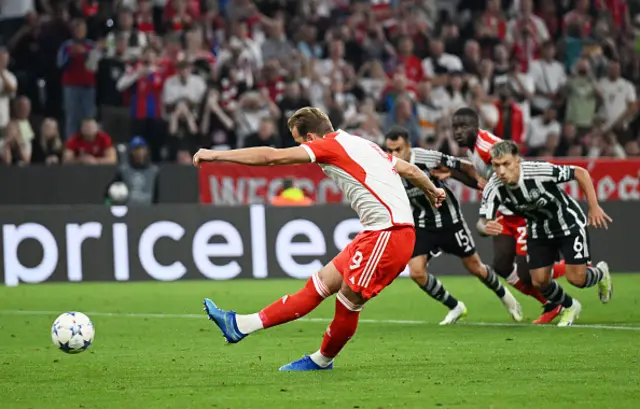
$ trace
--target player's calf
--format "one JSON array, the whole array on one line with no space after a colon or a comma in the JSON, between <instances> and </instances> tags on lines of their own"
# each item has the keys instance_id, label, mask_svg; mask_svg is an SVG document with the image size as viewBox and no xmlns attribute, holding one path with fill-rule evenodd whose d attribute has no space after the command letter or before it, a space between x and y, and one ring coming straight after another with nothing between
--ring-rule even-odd
<instances>
[{"instance_id":1,"label":"player's calf","mask_svg":"<svg viewBox=\"0 0 640 409\"><path fill-rule=\"evenodd\" d=\"M428 295L441 303L451 310L455 309L460 302L448 292L440 280L433 275L428 273L426 268L427 258L426 256L419 256L412 258L409 262L410 278Z\"/></svg>"}]
</instances>

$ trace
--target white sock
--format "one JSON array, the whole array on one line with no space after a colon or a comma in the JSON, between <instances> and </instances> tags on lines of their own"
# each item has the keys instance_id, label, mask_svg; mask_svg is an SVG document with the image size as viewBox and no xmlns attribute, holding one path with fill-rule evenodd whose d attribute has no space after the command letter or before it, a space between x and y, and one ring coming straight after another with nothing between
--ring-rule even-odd
<instances>
[{"instance_id":1,"label":"white sock","mask_svg":"<svg viewBox=\"0 0 640 409\"><path fill-rule=\"evenodd\" d=\"M255 314L243 315L236 314L236 321L238 329L241 333L247 335L258 330L263 329L263 324L260 318L258 313L253 313Z\"/></svg>"},{"instance_id":2,"label":"white sock","mask_svg":"<svg viewBox=\"0 0 640 409\"><path fill-rule=\"evenodd\" d=\"M319 350L310 355L311 360L319 366L322 367L327 367L333 360L333 358L328 358L321 354Z\"/></svg>"},{"instance_id":3,"label":"white sock","mask_svg":"<svg viewBox=\"0 0 640 409\"><path fill-rule=\"evenodd\" d=\"M506 278L506 280L509 284L513 286L520 281L519 277L517 273L517 265L514 265L514 269L510 275Z\"/></svg>"}]
</instances>

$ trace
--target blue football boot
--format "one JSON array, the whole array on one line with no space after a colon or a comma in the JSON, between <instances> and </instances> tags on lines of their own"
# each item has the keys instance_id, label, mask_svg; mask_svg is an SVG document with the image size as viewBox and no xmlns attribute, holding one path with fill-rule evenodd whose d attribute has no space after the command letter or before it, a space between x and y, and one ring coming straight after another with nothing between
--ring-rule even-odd
<instances>
[{"instance_id":1,"label":"blue football boot","mask_svg":"<svg viewBox=\"0 0 640 409\"><path fill-rule=\"evenodd\" d=\"M214 302L207 298L204 299L204 308L208 315L209 319L215 323L222 332L225 339L228 343L237 343L246 337L247 335L240 332L237 325L236 318L236 314L233 310L228 312L220 309L216 306Z\"/></svg>"}]
</instances>

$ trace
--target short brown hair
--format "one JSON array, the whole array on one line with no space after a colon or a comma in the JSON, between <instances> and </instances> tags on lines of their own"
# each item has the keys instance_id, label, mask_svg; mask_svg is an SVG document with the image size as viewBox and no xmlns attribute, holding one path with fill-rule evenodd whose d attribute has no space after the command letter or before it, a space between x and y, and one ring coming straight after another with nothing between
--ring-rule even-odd
<instances>
[{"instance_id":1,"label":"short brown hair","mask_svg":"<svg viewBox=\"0 0 640 409\"><path fill-rule=\"evenodd\" d=\"M333 127L327 115L318 108L310 107L305 107L296 111L289 119L287 125L291 131L296 127L299 133L302 137L308 133L314 133L320 136L323 136L334 131Z\"/></svg>"}]
</instances>

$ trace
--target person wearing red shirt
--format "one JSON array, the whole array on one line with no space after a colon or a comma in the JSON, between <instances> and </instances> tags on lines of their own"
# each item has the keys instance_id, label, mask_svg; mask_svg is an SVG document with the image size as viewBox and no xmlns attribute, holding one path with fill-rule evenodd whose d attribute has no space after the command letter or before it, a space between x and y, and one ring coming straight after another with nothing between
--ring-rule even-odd
<instances>
[{"instance_id":1,"label":"person wearing red shirt","mask_svg":"<svg viewBox=\"0 0 640 409\"><path fill-rule=\"evenodd\" d=\"M523 113L519 106L513 100L512 92L508 82L502 82L498 80L496 83L496 91L499 97L499 101L495 102L495 106L498 108L499 114L498 123L494 129L495 135L504 140L511 140L517 144L522 150L524 147L524 129L525 129Z\"/></svg>"},{"instance_id":2,"label":"person wearing red shirt","mask_svg":"<svg viewBox=\"0 0 640 409\"><path fill-rule=\"evenodd\" d=\"M63 163L70 164L115 164L117 160L116 152L111 138L107 133L100 131L97 123L93 118L89 118L82 121L80 131L66 141L63 156Z\"/></svg>"},{"instance_id":3,"label":"person wearing red shirt","mask_svg":"<svg viewBox=\"0 0 640 409\"><path fill-rule=\"evenodd\" d=\"M567 27L573 24L577 24L581 29L582 36L585 37L589 36L591 32L592 26L591 16L589 15L590 1L588 0L577 0L574 9L565 14L563 18L563 31L566 36Z\"/></svg>"},{"instance_id":4,"label":"person wearing red shirt","mask_svg":"<svg viewBox=\"0 0 640 409\"><path fill-rule=\"evenodd\" d=\"M400 38L398 45L397 63L404 66L404 71L408 80L414 83L420 82L424 77L422 66L422 61L413 54L414 46L413 41L409 36Z\"/></svg>"},{"instance_id":5,"label":"person wearing red shirt","mask_svg":"<svg viewBox=\"0 0 640 409\"><path fill-rule=\"evenodd\" d=\"M77 19L72 22L73 37L62 44L58 51L57 58L57 63L62 72L63 106L65 117L65 137L67 138L77 131L81 118L94 116L96 104L95 72L88 68L87 62L91 53L96 47L95 43L87 38L87 26L85 20Z\"/></svg>"}]
</instances>

